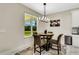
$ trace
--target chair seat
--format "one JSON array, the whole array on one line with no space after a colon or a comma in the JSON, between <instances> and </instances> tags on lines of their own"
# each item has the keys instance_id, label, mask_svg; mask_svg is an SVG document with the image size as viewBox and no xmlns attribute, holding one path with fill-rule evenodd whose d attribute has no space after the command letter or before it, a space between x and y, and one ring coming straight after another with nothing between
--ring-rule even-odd
<instances>
[{"instance_id":1,"label":"chair seat","mask_svg":"<svg viewBox=\"0 0 79 59\"><path fill-rule=\"evenodd\" d=\"M57 40L53 39L52 40L51 38L50 43L55 44L57 44Z\"/></svg>"}]
</instances>

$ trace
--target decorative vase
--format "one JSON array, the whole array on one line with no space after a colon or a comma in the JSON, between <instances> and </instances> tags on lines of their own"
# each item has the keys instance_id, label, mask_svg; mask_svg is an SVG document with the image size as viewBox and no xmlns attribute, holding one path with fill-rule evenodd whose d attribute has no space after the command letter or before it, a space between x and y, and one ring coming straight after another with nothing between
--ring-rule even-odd
<instances>
[{"instance_id":1,"label":"decorative vase","mask_svg":"<svg viewBox=\"0 0 79 59\"><path fill-rule=\"evenodd\" d=\"M47 34L47 30L45 30L44 33Z\"/></svg>"}]
</instances>

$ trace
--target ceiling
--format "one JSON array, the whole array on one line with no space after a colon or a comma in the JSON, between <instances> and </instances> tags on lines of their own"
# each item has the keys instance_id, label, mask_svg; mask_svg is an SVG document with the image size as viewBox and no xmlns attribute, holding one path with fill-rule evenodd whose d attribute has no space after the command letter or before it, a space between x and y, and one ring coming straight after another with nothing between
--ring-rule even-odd
<instances>
[{"instance_id":1,"label":"ceiling","mask_svg":"<svg viewBox=\"0 0 79 59\"><path fill-rule=\"evenodd\" d=\"M47 3L46 6L46 13L47 15L50 14L58 12L60 12L73 9L78 8L79 8L79 3ZM23 3L24 5L32 9L41 14L44 14L44 8L43 3Z\"/></svg>"}]
</instances>

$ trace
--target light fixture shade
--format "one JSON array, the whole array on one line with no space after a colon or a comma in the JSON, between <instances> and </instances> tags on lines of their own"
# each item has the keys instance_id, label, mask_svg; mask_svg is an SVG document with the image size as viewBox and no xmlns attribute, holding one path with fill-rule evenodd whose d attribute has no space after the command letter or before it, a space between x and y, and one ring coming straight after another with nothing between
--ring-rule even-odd
<instances>
[{"instance_id":1,"label":"light fixture shade","mask_svg":"<svg viewBox=\"0 0 79 59\"><path fill-rule=\"evenodd\" d=\"M49 19L49 18L46 17L46 3L43 3L44 7L44 16L40 17L39 19L40 21L48 23Z\"/></svg>"},{"instance_id":2,"label":"light fixture shade","mask_svg":"<svg viewBox=\"0 0 79 59\"><path fill-rule=\"evenodd\" d=\"M43 17L39 17L39 20L43 22L47 23L51 20L47 17L41 16Z\"/></svg>"}]
</instances>

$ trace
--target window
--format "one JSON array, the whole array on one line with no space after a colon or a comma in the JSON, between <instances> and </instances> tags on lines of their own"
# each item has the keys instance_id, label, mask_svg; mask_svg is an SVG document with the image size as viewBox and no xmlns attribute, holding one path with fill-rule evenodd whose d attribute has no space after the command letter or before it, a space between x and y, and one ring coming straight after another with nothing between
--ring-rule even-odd
<instances>
[{"instance_id":1,"label":"window","mask_svg":"<svg viewBox=\"0 0 79 59\"><path fill-rule=\"evenodd\" d=\"M32 36L33 32L36 32L37 30L37 17L35 16L30 15L26 14L25 13L25 17L24 28L25 28L24 31L24 38L26 38Z\"/></svg>"}]
</instances>

